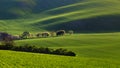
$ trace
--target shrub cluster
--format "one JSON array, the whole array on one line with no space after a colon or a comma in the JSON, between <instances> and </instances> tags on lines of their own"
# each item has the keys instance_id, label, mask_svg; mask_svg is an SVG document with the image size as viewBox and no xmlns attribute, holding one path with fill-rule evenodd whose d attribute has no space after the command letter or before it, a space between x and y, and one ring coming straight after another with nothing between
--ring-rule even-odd
<instances>
[{"instance_id":1,"label":"shrub cluster","mask_svg":"<svg viewBox=\"0 0 120 68\"><path fill-rule=\"evenodd\" d=\"M58 49L54 49L41 47L37 47L28 45L20 46L12 46L0 45L0 49L7 50L19 51L28 52L39 53L52 54L59 55L72 56L76 56L76 54L74 52L66 50L67 49L61 49L63 48Z\"/></svg>"}]
</instances>

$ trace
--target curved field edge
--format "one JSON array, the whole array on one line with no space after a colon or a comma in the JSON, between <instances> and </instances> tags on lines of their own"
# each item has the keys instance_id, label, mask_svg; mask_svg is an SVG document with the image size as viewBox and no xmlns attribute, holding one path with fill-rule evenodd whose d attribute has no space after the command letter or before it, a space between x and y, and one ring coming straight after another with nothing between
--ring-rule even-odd
<instances>
[{"instance_id":1,"label":"curved field edge","mask_svg":"<svg viewBox=\"0 0 120 68\"><path fill-rule=\"evenodd\" d=\"M13 67L21 68L19 67L25 68L29 68L27 67L31 68L35 67L38 68L36 67L43 68L62 68L60 67L65 68L71 68L69 67L76 68L97 68L95 67L100 68L119 68L120 66L120 62L112 60L106 59L92 58L78 57L74 57L58 56L52 55L38 54L28 53L22 52L6 51L0 50L0 67L5 68L9 67L10 68L15 68Z\"/></svg>"},{"instance_id":2,"label":"curved field edge","mask_svg":"<svg viewBox=\"0 0 120 68\"><path fill-rule=\"evenodd\" d=\"M120 33L96 33L92 34L80 34L68 35L60 37L54 37L44 38L30 39L15 41L16 43L16 45L23 45L28 44L33 45L39 47L43 47L56 48L60 48L67 49L71 51L73 51L78 55L76 56L88 57L101 58L108 59L108 58L110 59L119 60L120 58L119 59L120 55L119 56L120 49L119 51L120 45L119 47L120 43L119 44L120 37Z\"/></svg>"},{"instance_id":3,"label":"curved field edge","mask_svg":"<svg viewBox=\"0 0 120 68\"><path fill-rule=\"evenodd\" d=\"M78 34L70 35L59 37L41 38L34 39L30 39L15 41L17 45L22 45L27 44L27 43L31 45L35 45L39 47L43 46L44 47L57 48L61 48L68 49L74 51L77 55L76 57L62 56L54 55L42 54L23 52L8 51L4 50L0 50L0 67L3 68L12 68L16 67L21 68L34 68L32 67L41 68L80 68L78 67L83 68L119 68L120 66L120 61L119 63L120 57L119 53L120 51L120 42L119 44L120 37L120 33L97 33L93 34Z\"/></svg>"}]
</instances>

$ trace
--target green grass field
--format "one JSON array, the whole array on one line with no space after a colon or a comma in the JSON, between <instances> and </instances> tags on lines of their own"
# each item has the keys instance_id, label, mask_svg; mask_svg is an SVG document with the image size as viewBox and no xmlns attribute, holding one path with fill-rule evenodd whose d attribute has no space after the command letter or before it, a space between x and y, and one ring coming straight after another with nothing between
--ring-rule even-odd
<instances>
[{"instance_id":1,"label":"green grass field","mask_svg":"<svg viewBox=\"0 0 120 68\"><path fill-rule=\"evenodd\" d=\"M12 68L16 67L19 68L34 68L32 67L39 68L120 68L120 53L119 55L120 49L120 42L119 44L120 37L120 33L93 33L89 34L75 34L70 36L70 35L65 36L61 37L55 37L45 38L31 39L15 41L16 43L16 45L21 45L28 44L35 45L39 47L43 47L58 48L64 48L75 52L78 55L75 57L62 56L54 55L41 54L29 53L22 52L8 51L0 50L0 67L5 68L11 67Z\"/></svg>"},{"instance_id":2,"label":"green grass field","mask_svg":"<svg viewBox=\"0 0 120 68\"><path fill-rule=\"evenodd\" d=\"M19 52L3 50L0 50L0 68L120 68L120 32L119 34L120 28L120 1L118 0L67 0L36 0L1 0L0 3L0 32L7 32L13 35L20 35L23 31L28 31L33 34L46 31L55 31L63 29L67 31L72 30L79 34L62 36L60 37L38 38L34 39L18 40L14 42L17 46L21 45L22 46L26 44L34 45L38 47L47 47L56 49L57 48L64 48L74 52L78 55L76 57L62 56L57 55L39 54L33 53ZM19 17L21 18L13 17L15 16L10 14L14 13L12 14L23 15ZM97 32L103 32L101 33L95 33ZM102 33L104 32L110 32L108 33ZM23 7L22 5L27 5ZM32 6L36 5L36 7ZM9 18L11 19L6 19ZM86 32L88 33L83 33Z\"/></svg>"}]
</instances>

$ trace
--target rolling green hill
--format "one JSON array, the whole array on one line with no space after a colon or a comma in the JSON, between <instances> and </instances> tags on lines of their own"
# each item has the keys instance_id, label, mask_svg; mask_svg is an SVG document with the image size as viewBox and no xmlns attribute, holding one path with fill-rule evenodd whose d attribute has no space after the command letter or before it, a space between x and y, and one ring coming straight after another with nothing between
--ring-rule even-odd
<instances>
[{"instance_id":1,"label":"rolling green hill","mask_svg":"<svg viewBox=\"0 0 120 68\"><path fill-rule=\"evenodd\" d=\"M101 1L95 0L69 0L71 1L66 0L60 1L62 0L51 0L53 1L46 0L42 1L36 0L32 1L34 0L27 1L29 0L9 0L11 1L6 0L2 0L0 5L2 10L0 10L0 18L1 16L0 25L1 26L0 29L2 31L6 31L14 34L22 32L26 30L27 31L35 32L48 30L55 31L61 29L69 30L73 30L77 32L104 32L119 31L120 29L119 24L120 26L120 19L119 21L120 15L120 8L119 10L120 3L119 5L120 1L118 0L113 0L115 1L109 0L99 0ZM8 4L8 5L5 4L9 3ZM7 9L8 8L10 9Z\"/></svg>"},{"instance_id":2,"label":"rolling green hill","mask_svg":"<svg viewBox=\"0 0 120 68\"><path fill-rule=\"evenodd\" d=\"M71 4L82 1L83 0L50 0L52 1L46 0L1 0L0 3L0 10L1 8L0 13L0 19L12 19L16 18L14 19L21 17L27 16L31 14L36 14L44 11L47 10L54 8L55 8Z\"/></svg>"},{"instance_id":3,"label":"rolling green hill","mask_svg":"<svg viewBox=\"0 0 120 68\"><path fill-rule=\"evenodd\" d=\"M79 56L86 57L86 56L89 57L100 58L109 59L107 58L116 59L120 59L119 56L120 58L120 53L119 55L120 49L119 51L120 45L119 47L120 43L119 44L120 37L120 33L100 33L102 34L98 33L99 34L95 33L97 34L79 34L71 35L71 36L69 35L61 37L54 37L46 38L30 39L16 41L16 45L23 45L27 44L34 45L39 47L43 46L42 47L59 48L66 48L71 50L75 52L77 52L75 53Z\"/></svg>"},{"instance_id":4,"label":"rolling green hill","mask_svg":"<svg viewBox=\"0 0 120 68\"><path fill-rule=\"evenodd\" d=\"M27 44L35 45L39 47L44 46L42 47L58 48L62 48L74 51L77 55L76 57L63 56L53 55L42 54L32 53L20 52L10 51L0 50L0 67L3 68L13 68L15 67L29 68L27 67L31 68L35 67L36 68L71 68L120 68L120 53L119 55L120 49L120 42L119 44L120 37L120 33L97 33L95 34L77 34L69 36L58 37L50 38L46 38L32 39L22 40L16 41L16 45L23 45L29 43Z\"/></svg>"},{"instance_id":5,"label":"rolling green hill","mask_svg":"<svg viewBox=\"0 0 120 68\"><path fill-rule=\"evenodd\" d=\"M80 68L120 68L120 45L120 32L119 34L120 28L120 7L120 1L118 0L0 0L0 32L7 32L12 34L17 35L23 32L24 31L29 31L32 33L47 31L54 31L62 29L67 30L73 30L76 32L91 32L91 34L89 33L84 34L80 34L68 35L60 37L55 37L43 38L31 39L19 40L15 41L16 45L22 45L27 44L34 45L40 47L59 48L63 48L74 51L77 55L76 57L60 56L55 55L39 54L22 52L8 51L4 50L0 50L0 68L16 68L14 67L21 68L34 68L32 67L41 68ZM92 33L92 32L119 32L117 33Z\"/></svg>"}]
</instances>

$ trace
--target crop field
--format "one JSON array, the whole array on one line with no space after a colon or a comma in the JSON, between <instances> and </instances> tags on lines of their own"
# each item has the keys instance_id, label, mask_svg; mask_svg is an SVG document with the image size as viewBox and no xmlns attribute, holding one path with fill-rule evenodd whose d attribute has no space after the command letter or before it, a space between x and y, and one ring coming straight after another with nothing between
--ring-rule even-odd
<instances>
[{"instance_id":1,"label":"crop field","mask_svg":"<svg viewBox=\"0 0 120 68\"><path fill-rule=\"evenodd\" d=\"M15 36L21 35L24 31L30 32L28 33L35 35L39 33L46 32L55 32L59 30L65 30L68 34L68 31L72 30L76 34L56 37L38 38L29 39L15 40L15 46L23 46L27 44L30 45L38 47L46 47L54 49L62 48L65 49L72 51L76 53L75 57L56 55L32 53L24 52L19 52L7 50L0 50L0 68L120 68L120 1L118 0L0 0L0 33L5 32Z\"/></svg>"},{"instance_id":2,"label":"crop field","mask_svg":"<svg viewBox=\"0 0 120 68\"><path fill-rule=\"evenodd\" d=\"M34 45L39 47L43 47L56 48L64 48L75 52L78 55L75 57L64 56L54 55L42 54L32 53L18 52L12 51L8 51L0 50L0 67L4 68L8 68L9 67L13 68L17 67L18 68L34 68L32 67L39 68L74 68L120 68L120 53L119 55L120 49L120 42L119 44L120 37L120 33L93 33L89 34L80 34L68 35L60 37L41 38L34 39L30 39L15 41L16 45L22 45L27 44Z\"/></svg>"}]
</instances>

